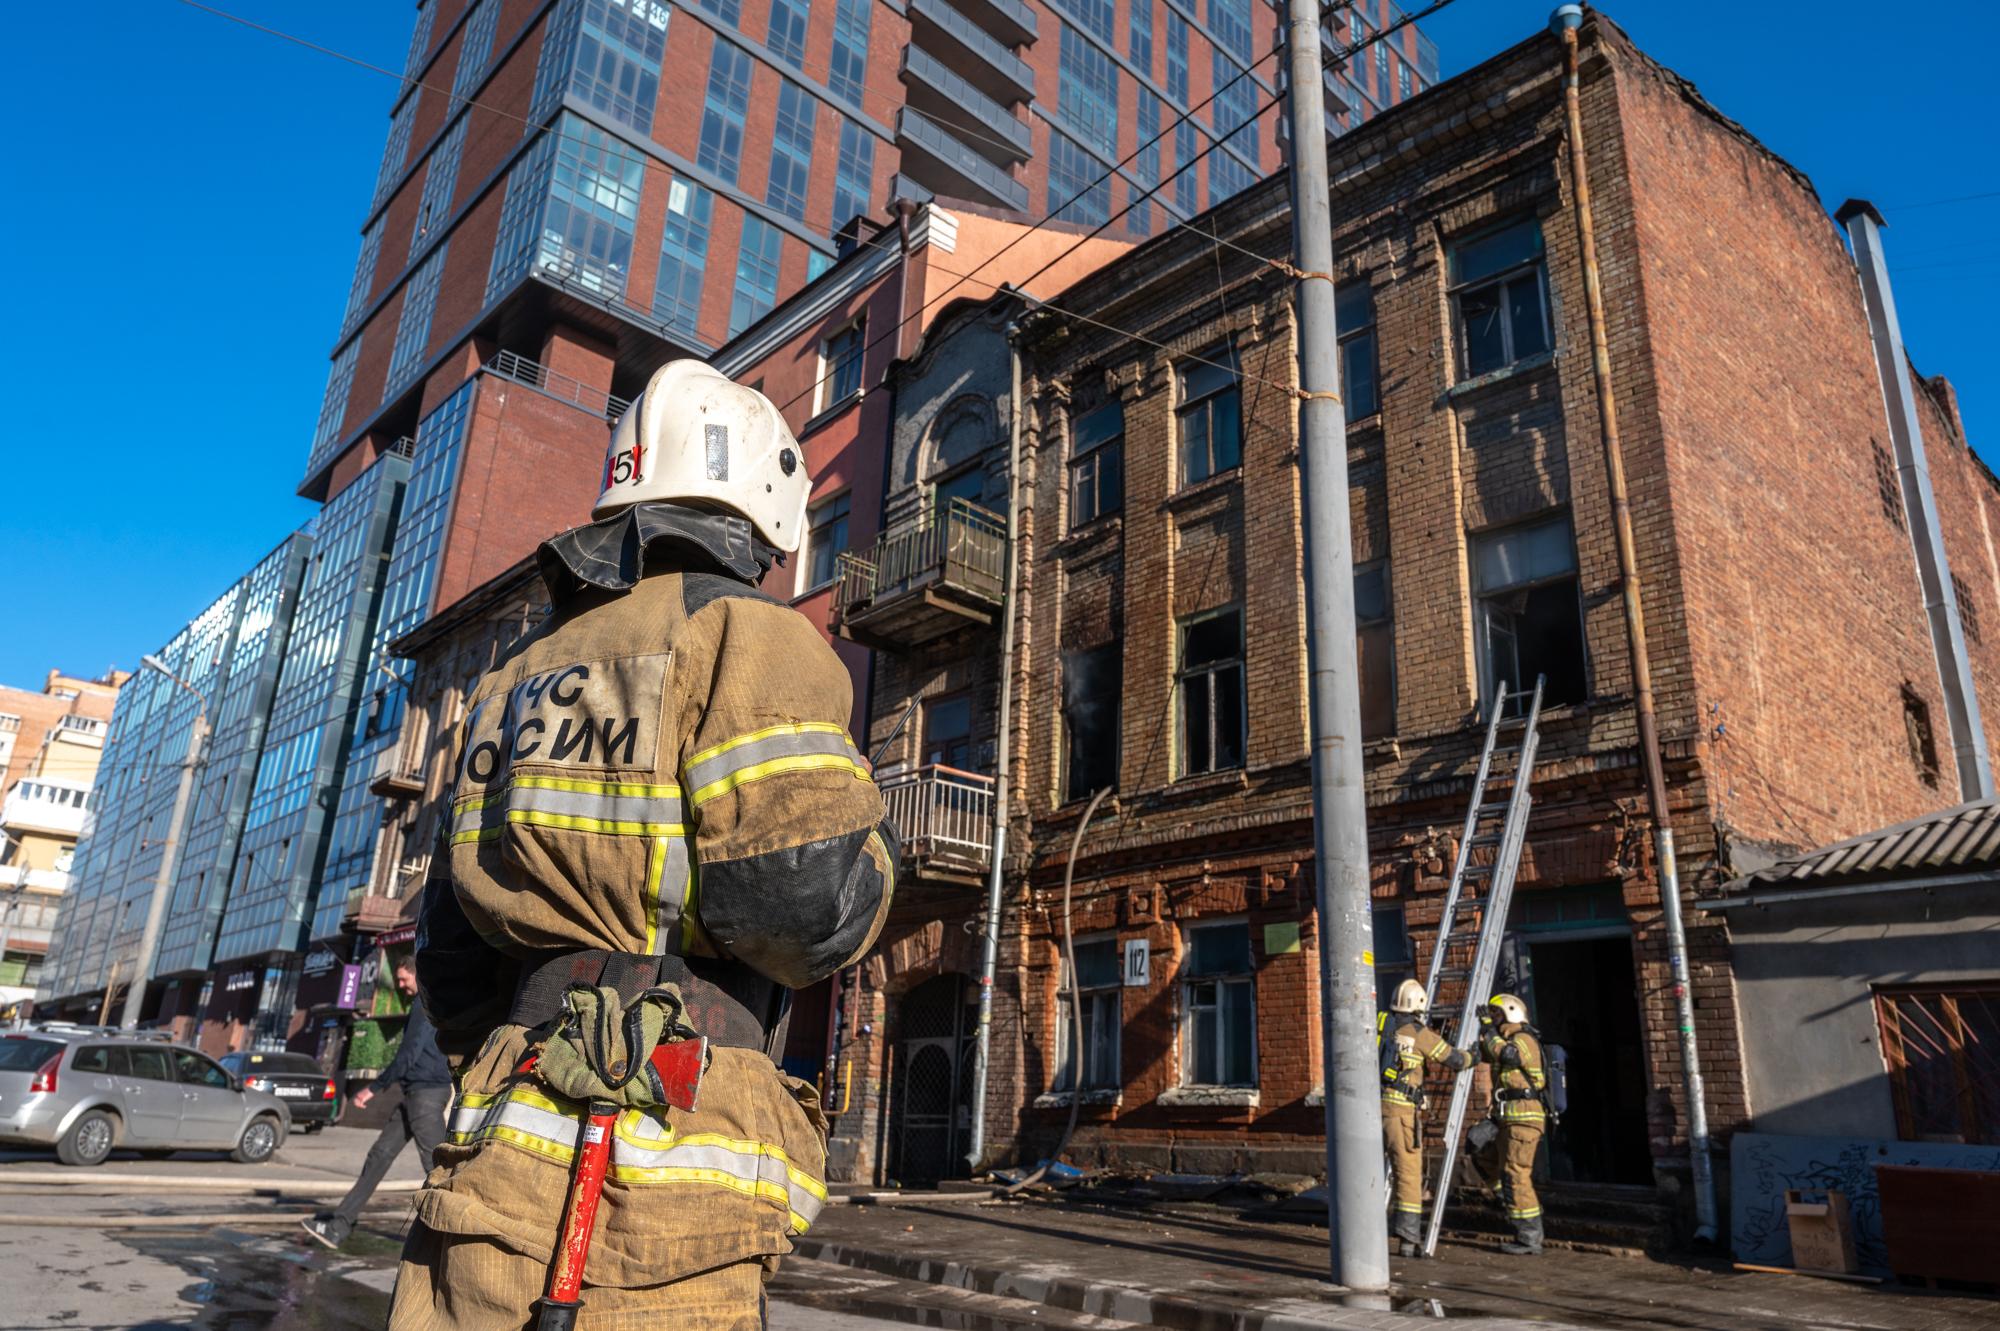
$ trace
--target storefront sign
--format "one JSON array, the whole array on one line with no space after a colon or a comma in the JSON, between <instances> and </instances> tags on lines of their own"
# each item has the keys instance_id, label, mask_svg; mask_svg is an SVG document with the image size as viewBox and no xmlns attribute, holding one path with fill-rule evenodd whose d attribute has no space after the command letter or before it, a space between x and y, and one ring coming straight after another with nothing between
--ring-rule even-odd
<instances>
[{"instance_id":1,"label":"storefront sign","mask_svg":"<svg viewBox=\"0 0 2000 1331\"><path fill-rule=\"evenodd\" d=\"M416 925L405 925L376 935L374 940L377 948L412 942L416 935Z\"/></svg>"},{"instance_id":2,"label":"storefront sign","mask_svg":"<svg viewBox=\"0 0 2000 1331\"><path fill-rule=\"evenodd\" d=\"M254 970L234 972L227 977L223 986L225 992L237 992L254 988L258 980L258 973Z\"/></svg>"},{"instance_id":3,"label":"storefront sign","mask_svg":"<svg viewBox=\"0 0 2000 1331\"><path fill-rule=\"evenodd\" d=\"M343 967L339 990L334 1007L351 1010L357 1006L361 989L363 966L350 964Z\"/></svg>"},{"instance_id":4,"label":"storefront sign","mask_svg":"<svg viewBox=\"0 0 2000 1331\"><path fill-rule=\"evenodd\" d=\"M341 964L339 956L331 948L321 947L309 953L302 963L302 975L310 977L316 977L328 973L335 967Z\"/></svg>"}]
</instances>

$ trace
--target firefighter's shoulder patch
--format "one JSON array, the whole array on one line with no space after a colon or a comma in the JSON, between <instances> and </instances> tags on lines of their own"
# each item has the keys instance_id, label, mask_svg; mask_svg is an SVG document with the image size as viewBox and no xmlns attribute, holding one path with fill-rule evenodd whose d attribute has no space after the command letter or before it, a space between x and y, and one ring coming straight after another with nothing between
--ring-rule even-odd
<instances>
[{"instance_id":1,"label":"firefighter's shoulder patch","mask_svg":"<svg viewBox=\"0 0 2000 1331\"><path fill-rule=\"evenodd\" d=\"M707 606L718 600L736 598L759 600L775 604L783 603L762 590L729 576L706 572L688 572L682 574L682 593L684 613L690 618Z\"/></svg>"}]
</instances>

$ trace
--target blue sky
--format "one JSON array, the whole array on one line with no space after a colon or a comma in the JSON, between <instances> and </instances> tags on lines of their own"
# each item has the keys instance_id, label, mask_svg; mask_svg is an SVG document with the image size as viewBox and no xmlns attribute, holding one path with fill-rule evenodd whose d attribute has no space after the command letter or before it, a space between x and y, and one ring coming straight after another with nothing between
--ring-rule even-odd
<instances>
[{"instance_id":1,"label":"blue sky","mask_svg":"<svg viewBox=\"0 0 2000 1331\"><path fill-rule=\"evenodd\" d=\"M0 682L33 687L51 665L77 673L132 666L312 511L292 493L302 468L385 131L392 80L165 0L114 0L111 4L15 7L4 68L27 127L0 148L12 316L0 336L9 417L0 436L0 557L8 571ZM2000 196L1928 207L1934 200L2000 191L1991 54L2000 44L1995 7L1969 0L1933 4L1899 28L1880 4L1784 0L1758 5L1691 0L1637 0L1604 6L1640 43L1812 178L1829 206L1859 194L1882 206L1905 334L1920 369L1955 381L1970 434L1990 459L2000 447L2000 378L1984 313L2000 294ZM414 8L395 0L313 5L223 0L220 6L380 65L401 66ZM1449 76L1540 29L1553 5L1542 0L1462 0L1427 22Z\"/></svg>"}]
</instances>

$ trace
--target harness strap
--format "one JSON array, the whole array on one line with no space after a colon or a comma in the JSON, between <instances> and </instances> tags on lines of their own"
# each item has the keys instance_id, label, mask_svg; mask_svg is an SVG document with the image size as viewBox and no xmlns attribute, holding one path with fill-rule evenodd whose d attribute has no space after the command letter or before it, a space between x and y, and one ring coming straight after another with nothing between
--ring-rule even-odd
<instances>
[{"instance_id":1,"label":"harness strap","mask_svg":"<svg viewBox=\"0 0 2000 1331\"><path fill-rule=\"evenodd\" d=\"M628 1003L645 989L668 983L678 986L685 1004L687 1021L712 1045L760 1050L775 1061L782 1055L789 1019L791 990L734 961L664 955L625 953L602 949L544 952L526 960L508 1019L514 1025L538 1027L564 1012L564 996L572 984L609 985Z\"/></svg>"}]
</instances>

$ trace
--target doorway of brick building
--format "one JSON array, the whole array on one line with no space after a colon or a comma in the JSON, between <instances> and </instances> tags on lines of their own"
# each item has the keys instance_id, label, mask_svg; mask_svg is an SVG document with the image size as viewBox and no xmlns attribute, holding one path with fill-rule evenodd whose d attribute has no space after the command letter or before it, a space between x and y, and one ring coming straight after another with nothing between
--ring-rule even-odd
<instances>
[{"instance_id":1,"label":"doorway of brick building","mask_svg":"<svg viewBox=\"0 0 2000 1331\"><path fill-rule=\"evenodd\" d=\"M1647 1184L1654 1182L1647 1130L1644 1050L1629 922L1617 884L1519 892L1513 901L1497 987L1522 996L1545 1043L1561 1045L1568 1054L1569 1110L1547 1136L1546 1157L1550 1179L1588 1183Z\"/></svg>"},{"instance_id":2,"label":"doorway of brick building","mask_svg":"<svg viewBox=\"0 0 2000 1331\"><path fill-rule=\"evenodd\" d=\"M898 1034L890 1080L894 1116L895 1180L906 1186L926 1186L967 1172L962 1156L970 1115L970 1062L974 1029L967 999L974 992L965 975L948 972L919 985L902 998L898 1010Z\"/></svg>"}]
</instances>

